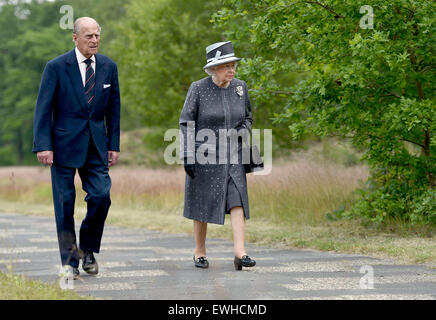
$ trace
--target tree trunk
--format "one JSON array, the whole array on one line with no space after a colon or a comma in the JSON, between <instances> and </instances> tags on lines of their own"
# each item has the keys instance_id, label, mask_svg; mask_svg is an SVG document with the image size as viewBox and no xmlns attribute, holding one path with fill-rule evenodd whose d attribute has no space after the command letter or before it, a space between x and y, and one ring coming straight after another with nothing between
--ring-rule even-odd
<instances>
[{"instance_id":1,"label":"tree trunk","mask_svg":"<svg viewBox=\"0 0 436 320\"><path fill-rule=\"evenodd\" d=\"M422 150L423 154L427 159L430 158L430 130L427 128L424 133L424 139L422 145ZM430 188L434 188L436 185L436 176L431 173L429 167L427 167L426 174ZM416 79L415 84L417 89L418 97L418 101L421 101L425 99L422 83ZM418 67L414 51L409 47L408 51L410 58L411 63L414 67L415 72L419 72L419 67Z\"/></svg>"},{"instance_id":2,"label":"tree trunk","mask_svg":"<svg viewBox=\"0 0 436 320\"><path fill-rule=\"evenodd\" d=\"M423 145L423 153L426 158L430 158L430 132L428 128L425 132L425 135ZM436 185L436 177L430 172L430 168L429 167L426 173L430 187L434 188Z\"/></svg>"}]
</instances>

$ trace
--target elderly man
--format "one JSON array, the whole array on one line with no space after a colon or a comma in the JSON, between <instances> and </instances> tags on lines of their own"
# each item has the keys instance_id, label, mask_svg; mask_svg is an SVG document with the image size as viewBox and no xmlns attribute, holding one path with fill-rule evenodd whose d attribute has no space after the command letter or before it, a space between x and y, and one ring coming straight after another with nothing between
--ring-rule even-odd
<instances>
[{"instance_id":1,"label":"elderly man","mask_svg":"<svg viewBox=\"0 0 436 320\"><path fill-rule=\"evenodd\" d=\"M99 46L101 28L93 18L83 17L75 21L72 37L76 47L72 50L48 62L42 76L34 117L34 140L33 149L40 163L51 166L52 187L58 239L62 265L77 279L79 275L79 259L83 258L82 268L89 274L98 274L98 265L93 253L99 253L104 224L111 203L110 196L111 180L109 176L109 167L117 164L119 149L120 125L120 98L117 68L116 64L107 57L97 53ZM74 179L77 170L81 179L83 188L86 192L87 214L80 227L80 250L77 246L74 219L75 190Z\"/></svg>"}]
</instances>

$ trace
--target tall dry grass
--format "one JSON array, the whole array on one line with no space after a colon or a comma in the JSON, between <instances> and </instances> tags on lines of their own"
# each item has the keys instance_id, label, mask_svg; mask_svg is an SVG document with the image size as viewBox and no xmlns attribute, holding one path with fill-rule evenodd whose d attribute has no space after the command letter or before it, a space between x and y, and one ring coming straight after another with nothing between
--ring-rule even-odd
<instances>
[{"instance_id":1,"label":"tall dry grass","mask_svg":"<svg viewBox=\"0 0 436 320\"><path fill-rule=\"evenodd\" d=\"M327 162L319 162L309 159L305 155L295 156L292 162L279 162L274 165L271 174L264 176L248 176L250 206L255 216L271 219L278 224L284 221L316 225L325 221L325 214L335 210L339 207L349 205L353 199L352 191L359 187L368 178L368 169L364 166L343 167L344 166Z\"/></svg>"},{"instance_id":2,"label":"tall dry grass","mask_svg":"<svg viewBox=\"0 0 436 320\"><path fill-rule=\"evenodd\" d=\"M0 167L0 198L8 201L44 203L47 203L51 201L51 191L50 182L51 184L50 172L48 168L40 167Z\"/></svg>"},{"instance_id":3,"label":"tall dry grass","mask_svg":"<svg viewBox=\"0 0 436 320\"><path fill-rule=\"evenodd\" d=\"M319 162L309 159L304 154L293 158L291 162L285 161L275 163L270 174L262 176L247 175L250 204L251 216L270 220L275 223L280 223L284 221L316 225L324 221L326 213L335 210L340 206L349 204L352 199L351 192L358 187L361 182L366 180L368 173L366 167L362 166L345 167L341 165L325 162ZM183 208L183 199L185 174L182 167L174 167L167 169L158 169L136 168L119 166L110 169L110 174L112 181L111 197L113 202L117 207L121 207L148 210L181 212ZM0 169L0 197L9 201L20 201L28 203L51 203L50 168L36 167L9 167ZM78 206L83 205L81 199L85 197L78 175L76 175L77 201Z\"/></svg>"},{"instance_id":4,"label":"tall dry grass","mask_svg":"<svg viewBox=\"0 0 436 320\"><path fill-rule=\"evenodd\" d=\"M295 155L290 159L275 162L271 174L264 176L247 175L251 218L247 225L246 238L248 242L278 246L318 249L396 258L407 263L429 263L434 266L436 255L434 248L434 230L429 232L396 222L383 229L363 227L358 220L348 220L330 221L326 218L326 213L350 204L354 197L353 192L369 176L366 166L348 166L337 164L306 152ZM113 184L111 192L112 204L107 222L118 226L146 228L168 232L185 233L192 233L192 222L182 217L185 173L182 167L174 167L166 169L151 169L136 167L117 166L109 170ZM52 198L49 168L39 167L9 167L0 169L0 211L53 216ZM86 214L85 194L81 188L80 178L76 175L77 201L76 217L79 222ZM232 240L231 228L213 225L208 226L208 237Z\"/></svg>"}]
</instances>

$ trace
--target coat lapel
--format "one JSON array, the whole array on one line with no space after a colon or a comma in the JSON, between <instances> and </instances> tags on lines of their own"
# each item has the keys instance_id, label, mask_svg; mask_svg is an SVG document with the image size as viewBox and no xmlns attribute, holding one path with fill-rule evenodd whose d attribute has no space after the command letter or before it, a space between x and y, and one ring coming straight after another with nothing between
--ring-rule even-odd
<instances>
[{"instance_id":1,"label":"coat lapel","mask_svg":"<svg viewBox=\"0 0 436 320\"><path fill-rule=\"evenodd\" d=\"M92 102L92 106L94 106L102 94L105 76L108 71L104 59L98 54L95 55L96 59L96 79L94 97Z\"/></svg>"},{"instance_id":2,"label":"coat lapel","mask_svg":"<svg viewBox=\"0 0 436 320\"><path fill-rule=\"evenodd\" d=\"M67 72L77 97L83 109L86 110L86 104L83 84L78 64L74 48L70 53L66 61L67 65Z\"/></svg>"}]
</instances>

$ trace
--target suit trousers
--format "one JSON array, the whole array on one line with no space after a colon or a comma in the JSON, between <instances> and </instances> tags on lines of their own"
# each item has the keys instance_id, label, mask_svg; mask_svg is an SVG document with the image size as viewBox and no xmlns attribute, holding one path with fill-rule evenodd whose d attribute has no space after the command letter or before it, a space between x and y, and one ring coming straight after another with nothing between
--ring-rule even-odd
<instances>
[{"instance_id":1,"label":"suit trousers","mask_svg":"<svg viewBox=\"0 0 436 320\"><path fill-rule=\"evenodd\" d=\"M111 181L108 166L103 163L94 144L92 137L90 137L88 151L86 160L84 164L81 168L72 168L52 165L51 170L52 185L55 215L58 239L62 265L70 265L74 267L79 267L79 254L76 239L74 216L74 211L76 192L74 180L77 169L82 183L82 188L87 193L85 200L87 203L87 212L85 217L81 224L80 231L80 249L84 251L99 253L104 224L111 203L110 196Z\"/></svg>"}]
</instances>

